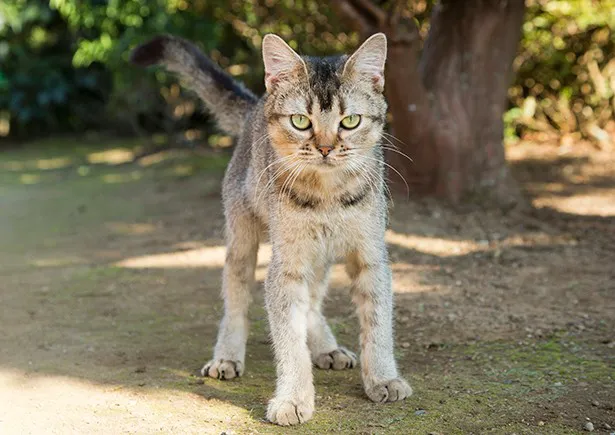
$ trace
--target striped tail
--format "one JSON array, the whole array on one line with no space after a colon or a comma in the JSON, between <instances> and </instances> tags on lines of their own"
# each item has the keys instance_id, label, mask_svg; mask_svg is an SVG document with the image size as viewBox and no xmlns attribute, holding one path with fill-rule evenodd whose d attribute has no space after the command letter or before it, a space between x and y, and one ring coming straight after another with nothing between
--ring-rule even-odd
<instances>
[{"instance_id":1,"label":"striped tail","mask_svg":"<svg viewBox=\"0 0 615 435\"><path fill-rule=\"evenodd\" d=\"M256 96L209 59L193 44L183 39L171 36L159 36L144 44L137 47L132 53L130 59L132 63L143 67L159 64L163 65L170 71L177 73L186 83L205 103L210 112L214 115L220 128L231 135L238 136L244 125L248 113L257 101Z\"/></svg>"}]
</instances>

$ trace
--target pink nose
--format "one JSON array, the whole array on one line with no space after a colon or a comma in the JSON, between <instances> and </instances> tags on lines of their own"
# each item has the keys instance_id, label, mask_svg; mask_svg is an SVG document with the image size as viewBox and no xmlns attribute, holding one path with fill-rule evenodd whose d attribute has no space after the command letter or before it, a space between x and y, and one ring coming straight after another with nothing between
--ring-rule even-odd
<instances>
[{"instance_id":1,"label":"pink nose","mask_svg":"<svg viewBox=\"0 0 615 435\"><path fill-rule=\"evenodd\" d=\"M325 157L333 150L333 147L331 146L318 146L317 148L320 153Z\"/></svg>"}]
</instances>

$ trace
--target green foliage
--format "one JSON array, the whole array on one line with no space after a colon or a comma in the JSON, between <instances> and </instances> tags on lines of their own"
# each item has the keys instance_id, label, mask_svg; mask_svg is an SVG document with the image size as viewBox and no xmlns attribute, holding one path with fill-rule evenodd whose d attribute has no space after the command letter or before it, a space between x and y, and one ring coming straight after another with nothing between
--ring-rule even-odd
<instances>
[{"instance_id":1,"label":"green foliage","mask_svg":"<svg viewBox=\"0 0 615 435\"><path fill-rule=\"evenodd\" d=\"M146 72L129 64L128 57L131 48L156 34L169 33L195 41L220 65L257 92L263 91L260 46L264 33L279 33L295 48L307 54L324 55L351 49L359 42L358 34L346 31L326 2L310 0L52 0L49 4L36 0L1 0L0 5L0 136L7 134L9 119L11 135L56 131L110 128L128 131L163 130L169 133L191 127L199 119L198 100L178 85L173 77L158 68ZM611 120L615 110L615 64L611 54L615 48L615 0L594 1L590 0L529 0L519 53L515 60L516 78L509 92L511 110L505 114L505 137L537 134L547 139L559 136L588 138L600 142L614 126ZM424 38L428 30L428 16L432 1L409 0L408 5Z\"/></svg>"},{"instance_id":2,"label":"green foliage","mask_svg":"<svg viewBox=\"0 0 615 435\"><path fill-rule=\"evenodd\" d=\"M517 72L516 81L509 91L512 108L505 116L508 136L532 134L538 139L550 139L562 137L586 138L599 142L608 141L608 134L605 130L613 129L612 120L615 109L615 61L612 56L615 46L615 1L569 0L565 1L529 0L528 7L519 54L515 61Z\"/></svg>"},{"instance_id":3,"label":"green foliage","mask_svg":"<svg viewBox=\"0 0 615 435\"><path fill-rule=\"evenodd\" d=\"M99 65L93 64L86 68L74 68L71 64L71 42L73 37L64 24L62 18L44 2L28 0L4 0L0 4L0 135L9 131L6 125L9 120L14 133L31 133L34 126L39 134L49 130L82 128L95 123L104 107L104 94L108 89L105 70Z\"/></svg>"}]
</instances>

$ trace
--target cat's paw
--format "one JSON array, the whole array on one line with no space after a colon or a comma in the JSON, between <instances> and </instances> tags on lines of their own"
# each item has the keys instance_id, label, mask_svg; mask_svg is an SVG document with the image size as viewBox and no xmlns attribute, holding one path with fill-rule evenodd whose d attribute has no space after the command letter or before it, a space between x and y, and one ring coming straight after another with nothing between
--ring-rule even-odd
<instances>
[{"instance_id":1,"label":"cat's paw","mask_svg":"<svg viewBox=\"0 0 615 435\"><path fill-rule=\"evenodd\" d=\"M323 369L341 370L354 368L357 364L357 358L354 353L342 347L341 347L331 352L320 354L314 359L314 363L318 368Z\"/></svg>"},{"instance_id":2,"label":"cat's paw","mask_svg":"<svg viewBox=\"0 0 615 435\"><path fill-rule=\"evenodd\" d=\"M372 401L381 403L388 402L392 402L402 400L412 395L412 389L408 383L402 378L395 378L377 384L365 389L368 396Z\"/></svg>"},{"instance_id":3,"label":"cat's paw","mask_svg":"<svg viewBox=\"0 0 615 435\"><path fill-rule=\"evenodd\" d=\"M201 374L206 377L208 376L214 378L224 380L228 380L242 375L244 370L243 362L239 361L236 361L220 359L214 359L205 364L201 370Z\"/></svg>"},{"instance_id":4,"label":"cat's paw","mask_svg":"<svg viewBox=\"0 0 615 435\"><path fill-rule=\"evenodd\" d=\"M267 419L272 423L283 426L296 425L308 421L312 416L314 409L314 405L308 402L275 398L270 401L267 411Z\"/></svg>"}]
</instances>

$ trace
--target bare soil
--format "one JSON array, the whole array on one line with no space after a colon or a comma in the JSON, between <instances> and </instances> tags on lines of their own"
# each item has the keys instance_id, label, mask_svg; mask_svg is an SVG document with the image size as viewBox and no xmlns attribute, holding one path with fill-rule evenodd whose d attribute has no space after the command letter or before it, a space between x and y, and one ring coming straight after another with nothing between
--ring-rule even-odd
<instances>
[{"instance_id":1,"label":"bare soil","mask_svg":"<svg viewBox=\"0 0 615 435\"><path fill-rule=\"evenodd\" d=\"M362 390L358 371L316 372L317 411L313 420L297 429L281 429L264 422L264 410L274 388L275 376L260 288L255 292L246 376L228 383L199 377L196 372L210 356L222 310L219 288L224 254L219 187L228 152L170 150L133 161L138 144L118 141L79 141L76 146L62 142L45 141L0 152L0 433L371 433L581 433L589 420L598 432L610 433L615 421L615 156L581 144L567 148L523 142L507 149L509 162L533 206L524 210L500 210L468 204L455 209L435 201L396 198L387 235L394 274L397 352L400 368L415 388L415 395L401 404L377 405L368 401ZM357 351L357 327L342 267L336 267L326 312L339 341ZM266 271L268 248L262 248L257 275L262 282Z\"/></svg>"}]
</instances>

